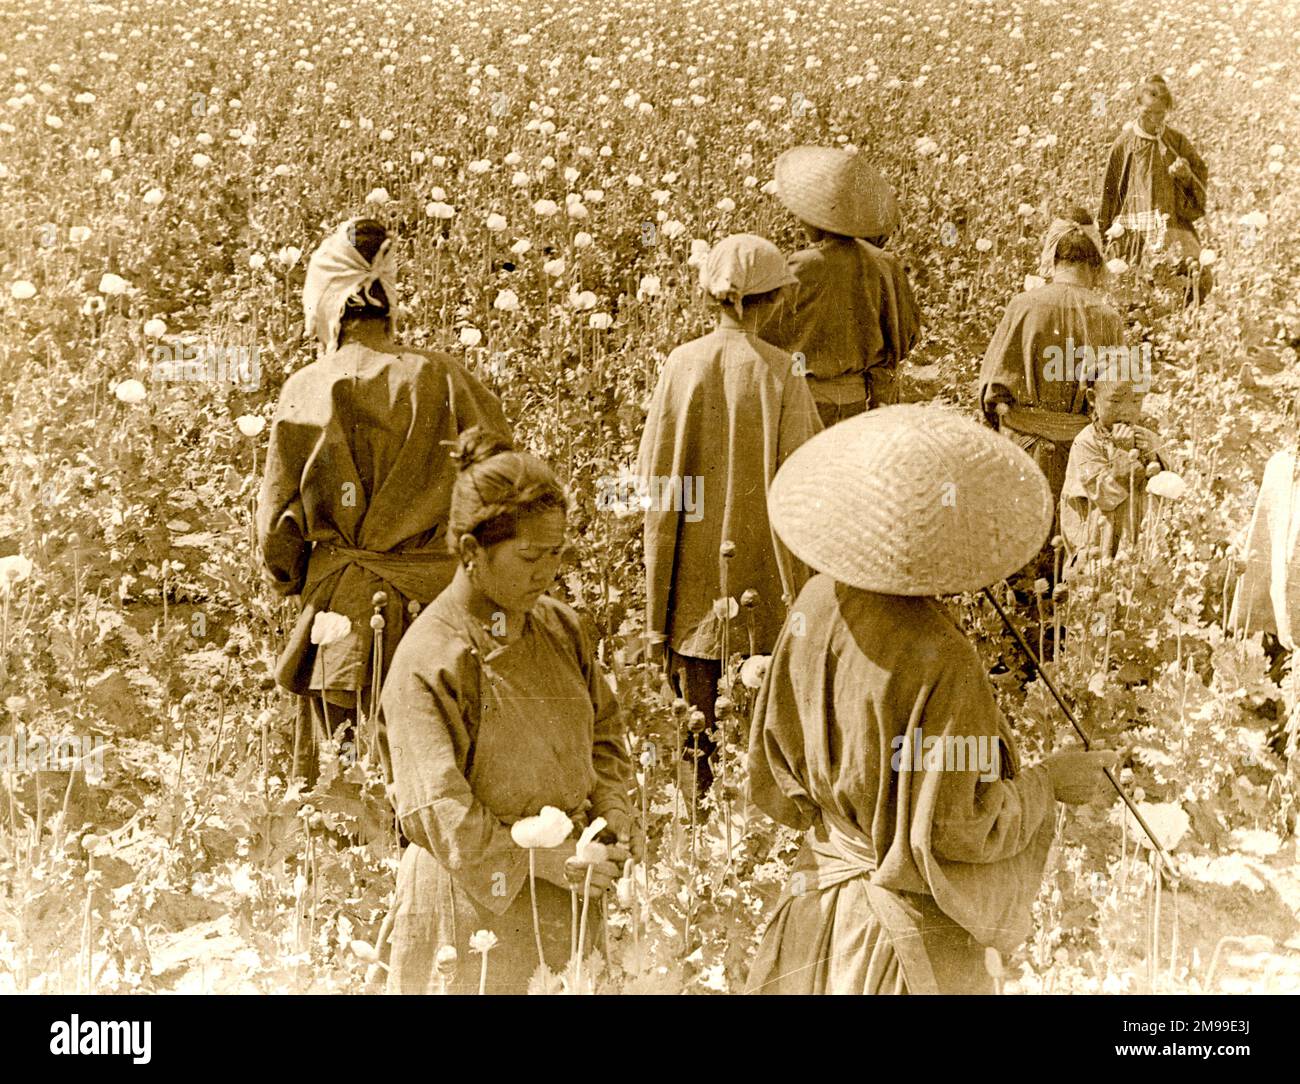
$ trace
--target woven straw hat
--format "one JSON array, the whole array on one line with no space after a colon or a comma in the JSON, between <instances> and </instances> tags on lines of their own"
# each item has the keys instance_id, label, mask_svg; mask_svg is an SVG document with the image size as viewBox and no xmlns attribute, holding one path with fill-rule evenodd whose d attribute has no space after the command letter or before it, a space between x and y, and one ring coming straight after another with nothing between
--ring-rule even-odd
<instances>
[{"instance_id":1,"label":"woven straw hat","mask_svg":"<svg viewBox=\"0 0 1300 1084\"><path fill-rule=\"evenodd\" d=\"M801 446L778 471L767 497L772 526L791 551L807 565L853 587L889 594L927 597L978 590L1024 567L1040 550L1052 525L1052 500L1047 480L1028 454L1001 434L943 408L913 404L879 408L836 424Z\"/></svg>"},{"instance_id":2,"label":"woven straw hat","mask_svg":"<svg viewBox=\"0 0 1300 1084\"><path fill-rule=\"evenodd\" d=\"M784 152L775 163L775 179L778 197L787 209L803 221L830 232L856 237L878 237L892 233L899 221L899 213L892 185L858 153L850 154L836 148L805 145Z\"/></svg>"}]
</instances>

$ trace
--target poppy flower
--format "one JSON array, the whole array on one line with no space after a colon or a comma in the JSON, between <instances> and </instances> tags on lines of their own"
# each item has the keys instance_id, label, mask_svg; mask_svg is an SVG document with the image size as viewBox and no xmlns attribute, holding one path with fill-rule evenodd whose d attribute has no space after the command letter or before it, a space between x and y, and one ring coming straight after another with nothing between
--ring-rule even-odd
<instances>
[{"instance_id":1,"label":"poppy flower","mask_svg":"<svg viewBox=\"0 0 1300 1084\"><path fill-rule=\"evenodd\" d=\"M1181 499L1186 493L1188 488L1184 479L1174 471L1162 470L1151 478L1147 484L1147 492L1166 499L1175 500Z\"/></svg>"},{"instance_id":2,"label":"poppy flower","mask_svg":"<svg viewBox=\"0 0 1300 1084\"><path fill-rule=\"evenodd\" d=\"M119 296L124 294L130 289L130 285L124 278L112 273L104 273L101 277L98 287L99 292L112 296Z\"/></svg>"},{"instance_id":3,"label":"poppy flower","mask_svg":"<svg viewBox=\"0 0 1300 1084\"><path fill-rule=\"evenodd\" d=\"M129 379L118 383L113 391L118 400L129 405L133 405L145 400L147 393L144 386L139 380Z\"/></svg>"},{"instance_id":4,"label":"poppy flower","mask_svg":"<svg viewBox=\"0 0 1300 1084\"><path fill-rule=\"evenodd\" d=\"M515 844L523 848L550 848L557 847L567 839L572 831L573 825L571 819L561 810L553 806L544 806L536 816L523 818L511 826L511 836Z\"/></svg>"},{"instance_id":5,"label":"poppy flower","mask_svg":"<svg viewBox=\"0 0 1300 1084\"><path fill-rule=\"evenodd\" d=\"M742 664L740 672L741 683L747 688L752 689L760 688L770 666L771 657L766 655L758 655L747 658Z\"/></svg>"},{"instance_id":6,"label":"poppy flower","mask_svg":"<svg viewBox=\"0 0 1300 1084\"><path fill-rule=\"evenodd\" d=\"M11 296L18 300L26 300L32 298L37 292L36 288L31 282L24 280L19 280L12 283L10 289Z\"/></svg>"},{"instance_id":7,"label":"poppy flower","mask_svg":"<svg viewBox=\"0 0 1300 1084\"><path fill-rule=\"evenodd\" d=\"M266 423L264 418L256 415L242 415L235 419L235 423L242 435L249 437L253 437L259 434L265 429Z\"/></svg>"},{"instance_id":8,"label":"poppy flower","mask_svg":"<svg viewBox=\"0 0 1300 1084\"><path fill-rule=\"evenodd\" d=\"M603 844L596 841L596 837L607 825L606 818L597 816L582 832L575 846L574 862L579 865L593 865L606 861L608 856L608 848Z\"/></svg>"},{"instance_id":9,"label":"poppy flower","mask_svg":"<svg viewBox=\"0 0 1300 1084\"><path fill-rule=\"evenodd\" d=\"M336 642L346 637L351 631L351 621L346 615L328 611L319 611L314 617L310 633L311 644L322 646Z\"/></svg>"}]
</instances>

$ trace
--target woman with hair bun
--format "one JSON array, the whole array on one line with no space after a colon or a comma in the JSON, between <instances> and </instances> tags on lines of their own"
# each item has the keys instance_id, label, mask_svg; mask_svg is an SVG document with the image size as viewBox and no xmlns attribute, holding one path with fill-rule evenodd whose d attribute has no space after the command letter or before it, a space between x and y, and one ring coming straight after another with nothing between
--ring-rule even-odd
<instances>
[{"instance_id":1,"label":"woman with hair bun","mask_svg":"<svg viewBox=\"0 0 1300 1084\"><path fill-rule=\"evenodd\" d=\"M1102 238L1087 211L1075 207L1049 226L1040 257L1039 276L1050 280L1013 297L987 349L980 372L980 401L986 420L1028 452L1048 479L1054 503L1060 496L1072 440L1088 424L1086 390L1099 362L1124 349L1124 321L1097 288L1105 275Z\"/></svg>"},{"instance_id":2,"label":"woman with hair bun","mask_svg":"<svg viewBox=\"0 0 1300 1084\"><path fill-rule=\"evenodd\" d=\"M410 993L431 992L436 988L435 954L449 944L465 959L471 934L487 928L498 938L489 970L490 992L523 994L538 963L528 879L529 852L513 841L510 825L554 806L578 824L605 818L608 860L593 865L589 887L603 893L617 877L620 863L636 850L628 793L632 776L619 709L591 639L574 610L545 594L558 573L566 540L566 497L549 466L494 434L474 431L462 435L457 454L460 468L452 496L447 543L459 562L452 583L419 616L397 650L382 698L393 765L395 804L408 840L398 873L389 991ZM571 837L557 847L537 849L535 890L546 965L559 971L570 956L570 887L582 888L587 867L574 864L575 842Z\"/></svg>"},{"instance_id":3,"label":"woman with hair bun","mask_svg":"<svg viewBox=\"0 0 1300 1084\"><path fill-rule=\"evenodd\" d=\"M358 698L363 711L370 714L375 599L383 592L381 662L385 668L411 617L412 604L426 605L448 584L456 567L445 540L456 466L448 453L462 431L478 426L509 432L498 399L450 356L403 346L393 338L394 268L389 234L378 220L347 221L327 237L310 259L302 298L307 331L323 345L320 359L291 374L284 384L270 429L266 466L256 517L259 548L266 574L278 594L301 596L301 614L277 665L278 683L300 696L294 773L313 780L317 770L316 740L355 722ZM313 643L317 616L328 611L348 618L347 634Z\"/></svg>"}]
</instances>

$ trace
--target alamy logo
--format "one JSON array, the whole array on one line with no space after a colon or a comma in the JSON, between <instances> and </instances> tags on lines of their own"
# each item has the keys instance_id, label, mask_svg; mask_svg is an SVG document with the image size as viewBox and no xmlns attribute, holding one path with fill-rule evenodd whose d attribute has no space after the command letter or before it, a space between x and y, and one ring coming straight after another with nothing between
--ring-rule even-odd
<instances>
[{"instance_id":1,"label":"alamy logo","mask_svg":"<svg viewBox=\"0 0 1300 1084\"><path fill-rule=\"evenodd\" d=\"M1090 382L1099 378L1132 383L1141 390L1148 390L1151 384L1152 364L1152 345L1147 342L1132 346L1112 345L1095 347L1089 344L1076 345L1071 337L1067 337L1064 347L1053 345L1044 349L1044 380L1049 381L1071 381Z\"/></svg>"},{"instance_id":2,"label":"alamy logo","mask_svg":"<svg viewBox=\"0 0 1300 1084\"><path fill-rule=\"evenodd\" d=\"M624 471L616 476L606 476L597 480L596 503L598 509L624 516L646 511L682 513L687 522L699 522L703 516L703 476L653 476L642 478Z\"/></svg>"},{"instance_id":3,"label":"alamy logo","mask_svg":"<svg viewBox=\"0 0 1300 1084\"><path fill-rule=\"evenodd\" d=\"M107 1021L83 1020L75 1013L66 1021L55 1021L51 1026L50 1053L56 1055L102 1055L131 1056L133 1063L142 1065L151 1062L151 1021Z\"/></svg>"},{"instance_id":4,"label":"alamy logo","mask_svg":"<svg viewBox=\"0 0 1300 1084\"><path fill-rule=\"evenodd\" d=\"M244 345L228 346L207 342L171 343L153 347L152 379L156 381L181 381L229 384L247 391L256 389L260 385L261 367L258 347Z\"/></svg>"},{"instance_id":5,"label":"alamy logo","mask_svg":"<svg viewBox=\"0 0 1300 1084\"><path fill-rule=\"evenodd\" d=\"M999 737L984 735L949 735L925 737L920 728L912 733L912 741L908 742L906 734L895 736L891 742L892 749L891 766L894 772L943 771L978 772L982 782L993 782L1000 778L1001 762Z\"/></svg>"},{"instance_id":6,"label":"alamy logo","mask_svg":"<svg viewBox=\"0 0 1300 1084\"><path fill-rule=\"evenodd\" d=\"M55 738L48 738L40 734L29 734L25 727L19 726L15 732L0 738L0 774L52 771L68 772L83 771L87 782L97 786L104 778L104 739L96 735L82 736L66 732Z\"/></svg>"}]
</instances>

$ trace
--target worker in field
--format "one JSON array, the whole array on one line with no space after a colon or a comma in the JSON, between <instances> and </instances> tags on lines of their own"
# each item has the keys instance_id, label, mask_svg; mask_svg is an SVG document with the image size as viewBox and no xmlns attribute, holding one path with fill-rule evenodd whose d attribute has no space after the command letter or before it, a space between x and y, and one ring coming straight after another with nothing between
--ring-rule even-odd
<instances>
[{"instance_id":1,"label":"worker in field","mask_svg":"<svg viewBox=\"0 0 1300 1084\"><path fill-rule=\"evenodd\" d=\"M1128 358L1123 320L1099 288L1106 274L1101 235L1086 210L1076 208L1052 222L1045 236L1037 271L1043 283L1012 298L986 350L979 376L980 405L987 420L1028 452L1047 478L1055 502L1060 496L1072 440L1089 423L1087 389L1101 364L1118 351Z\"/></svg>"},{"instance_id":2,"label":"worker in field","mask_svg":"<svg viewBox=\"0 0 1300 1084\"><path fill-rule=\"evenodd\" d=\"M789 268L797 280L759 328L760 337L794 356L798 371L805 375L825 426L875 407L898 402L897 368L919 338L920 313L900 258L882 248L899 222L897 202L888 181L867 163L863 155L830 147L800 146L781 154L774 167L778 199L800 222L811 245L789 256Z\"/></svg>"},{"instance_id":3,"label":"worker in field","mask_svg":"<svg viewBox=\"0 0 1300 1084\"><path fill-rule=\"evenodd\" d=\"M724 627L728 654L756 655L769 653L791 600L808 572L770 532L767 522L767 487L784 459L822 427L807 381L793 369L791 356L755 334L793 277L777 246L760 237L741 233L721 240L701 263L700 283L716 312L716 330L675 349L664 364L648 411L636 469L645 509L644 556L647 578L647 632L679 696L701 713L702 728L692 734L686 754L695 761L696 780L683 788L700 796L712 786L716 697L724 665Z\"/></svg>"},{"instance_id":4,"label":"worker in field","mask_svg":"<svg viewBox=\"0 0 1300 1084\"><path fill-rule=\"evenodd\" d=\"M1214 283L1209 267L1200 265L1201 247L1194 224L1207 213L1208 168L1187 137L1166 124L1166 117L1174 108L1173 94L1162 76L1153 74L1138 85L1137 116L1128 122L1112 145L1106 168L1098 224L1103 235L1112 240L1111 252L1131 265L1150 265L1169 255L1176 263L1189 298L1204 298Z\"/></svg>"},{"instance_id":5,"label":"worker in field","mask_svg":"<svg viewBox=\"0 0 1300 1084\"><path fill-rule=\"evenodd\" d=\"M831 427L796 452L777 475L768 497L773 528L794 554L816 571L793 604L754 707L748 760L750 801L772 819L805 832L803 845L765 930L746 984L750 993L992 993L986 950L1012 952L1027 938L1056 821L1056 802L1087 802L1099 791L1114 753L1060 751L1033 767L1022 764L1011 729L998 707L975 646L950 618L938 596L980 590L1019 569L1039 550L1052 521L1052 501L1046 481L1026 453L985 427L937 406L886 407Z\"/></svg>"},{"instance_id":6,"label":"worker in field","mask_svg":"<svg viewBox=\"0 0 1300 1084\"><path fill-rule=\"evenodd\" d=\"M267 459L256 515L258 546L267 576L278 593L300 597L301 613L277 665L277 681L300 697L294 772L314 780L318 742L349 731L359 707L369 714L375 688L415 610L431 601L451 580L457 564L444 541L456 465L451 455L460 433L477 426L505 434L509 430L498 399L452 357L402 346L394 337L395 271L389 234L378 220L345 221L323 241L310 260L302 297L307 332L322 344L319 359L290 375L282 388L270 429Z\"/></svg>"}]
</instances>

